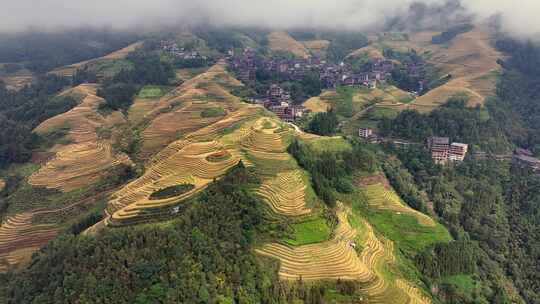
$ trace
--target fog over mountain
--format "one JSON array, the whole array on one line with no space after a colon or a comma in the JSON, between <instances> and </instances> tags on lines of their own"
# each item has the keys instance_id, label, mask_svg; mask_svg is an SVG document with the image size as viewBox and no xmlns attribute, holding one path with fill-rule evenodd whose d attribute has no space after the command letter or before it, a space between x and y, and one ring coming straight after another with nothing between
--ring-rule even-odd
<instances>
[{"instance_id":1,"label":"fog over mountain","mask_svg":"<svg viewBox=\"0 0 540 304\"><path fill-rule=\"evenodd\" d=\"M16 31L34 27L41 29L52 29L88 25L101 25L125 28L136 26L150 26L169 25L179 23L210 23L216 25L231 25L262 26L276 28L316 27L360 30L379 25L388 19L407 13L411 5L419 0L340 0L336 1L316 0L274 0L270 1L254 0L153 0L105 0L83 1L61 0L20 0L16 1L2 0L0 15L0 31ZM540 8L540 2L533 0L512 1L502 0L466 0L462 4L466 11L480 18L488 17L493 14L500 13L506 30L523 35L534 35L540 33L540 20L536 15ZM437 0L421 0L423 6L438 5L457 1Z\"/></svg>"}]
</instances>

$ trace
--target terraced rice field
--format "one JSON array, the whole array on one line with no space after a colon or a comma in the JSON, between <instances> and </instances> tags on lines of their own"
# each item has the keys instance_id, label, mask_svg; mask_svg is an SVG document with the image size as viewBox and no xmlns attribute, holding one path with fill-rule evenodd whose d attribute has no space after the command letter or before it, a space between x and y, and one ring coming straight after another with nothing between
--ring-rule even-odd
<instances>
[{"instance_id":1,"label":"terraced rice field","mask_svg":"<svg viewBox=\"0 0 540 304\"><path fill-rule=\"evenodd\" d=\"M185 199L202 190L214 179L219 177L241 160L247 165L251 164L240 149L240 142L250 135L251 127L240 128L224 136L220 133L236 124L254 124L247 122L255 116L260 109L253 106L242 104L236 99L232 99L220 92L220 96L226 96L225 101L220 101L221 105L229 110L226 116L214 118L210 121L198 115L193 117L193 124L182 139L173 141L148 161L146 170L144 175L126 186L114 194L108 206L107 211L110 217L106 220L106 224L119 225L138 222L169 215L173 212L174 208ZM149 196L157 190L184 183L191 184L195 186L192 190L179 196L160 200L150 200ZM200 79L219 77L221 80L229 78L218 73L226 73L221 67L211 69L212 76L199 74ZM227 152L231 157L209 162L208 157L218 152ZM167 122L169 113L159 113L153 120ZM197 82L192 82L190 86L197 90L208 90L208 87L196 89ZM218 88L210 86L210 90L214 93L219 92ZM180 87L177 91L190 90ZM193 101L190 106L198 106ZM234 104L228 107L228 102ZM184 124L190 123L184 120Z\"/></svg>"},{"instance_id":2,"label":"terraced rice field","mask_svg":"<svg viewBox=\"0 0 540 304\"><path fill-rule=\"evenodd\" d=\"M373 273L361 260L358 256L355 250L351 245L356 236L356 230L352 229L347 220L347 215L348 211L342 210L338 213L339 223L334 233L334 237L330 240L325 242L295 247L284 245L280 243L275 243L267 244L255 251L262 255L278 259L280 262L279 275L281 279L290 280L297 280L301 278L306 281L333 279L339 279L356 280L364 282L368 282L372 277Z\"/></svg>"},{"instance_id":3,"label":"terraced rice field","mask_svg":"<svg viewBox=\"0 0 540 304\"><path fill-rule=\"evenodd\" d=\"M170 145L152 161L143 176L129 184L113 195L113 200L109 201L108 212L111 216L110 223L117 224L142 216L146 213L161 213L163 208L167 213L169 208L178 205L181 200L190 196L204 188L215 178L219 177L238 162L240 158L234 156L219 162L209 162L206 157L224 149L217 141L201 142L192 142L185 140L179 140ZM149 196L156 191L168 187L184 183L196 185L194 189L177 197L158 200L150 200Z\"/></svg>"},{"instance_id":4,"label":"terraced rice field","mask_svg":"<svg viewBox=\"0 0 540 304\"><path fill-rule=\"evenodd\" d=\"M135 125L137 125L143 122L147 114L151 112L159 103L159 99L144 99L136 98L133 104L130 108L128 113L128 117L129 121Z\"/></svg>"},{"instance_id":5,"label":"terraced rice field","mask_svg":"<svg viewBox=\"0 0 540 304\"><path fill-rule=\"evenodd\" d=\"M347 57L359 57L366 56L371 59L384 59L384 55L383 55L381 50L371 45L359 49L349 54Z\"/></svg>"},{"instance_id":6,"label":"terraced rice field","mask_svg":"<svg viewBox=\"0 0 540 304\"><path fill-rule=\"evenodd\" d=\"M33 252L52 239L58 234L57 228L52 225L33 225L32 220L33 214L29 212L8 217L0 226L0 272L4 272L8 270L30 258Z\"/></svg>"},{"instance_id":7,"label":"terraced rice field","mask_svg":"<svg viewBox=\"0 0 540 304\"><path fill-rule=\"evenodd\" d=\"M496 61L504 56L491 45L491 38L489 29L484 25L478 25L470 32L462 34L457 37L446 47L439 46L430 44L431 35L416 34L411 36L411 43L418 49L430 51L432 55L428 61L438 67L444 72L452 75L452 79L447 83L418 98L410 107L423 112L428 112L436 106L446 101L450 97L460 93L466 93L470 98L469 105L473 106L484 103L486 97L494 95L494 91L496 82L496 77L489 77L500 70L500 67Z\"/></svg>"},{"instance_id":8,"label":"terraced rice field","mask_svg":"<svg viewBox=\"0 0 540 304\"><path fill-rule=\"evenodd\" d=\"M260 124L253 127L252 131L244 140L242 144L245 148L250 150L255 151L267 153L284 153L286 148L282 138L281 134L273 132L278 128L274 125L268 129L263 129ZM258 123L262 121L271 121L269 120L260 120Z\"/></svg>"},{"instance_id":9,"label":"terraced rice field","mask_svg":"<svg viewBox=\"0 0 540 304\"><path fill-rule=\"evenodd\" d=\"M151 111L138 114L140 120L148 120L148 127L142 132L143 142L140 158L147 159L178 138L184 137L207 126L226 121L224 119L238 119L243 115L253 114L251 107L241 103L239 98L230 94L223 86L241 86L242 84L227 73L224 62L220 62L205 72L185 82L180 86L154 103ZM218 107L223 108L228 114L224 117L201 117L201 113L205 110ZM132 107L134 112L138 110L142 112L145 106L136 104Z\"/></svg>"},{"instance_id":10,"label":"terraced rice field","mask_svg":"<svg viewBox=\"0 0 540 304\"><path fill-rule=\"evenodd\" d=\"M258 192L258 193L265 201L269 203L270 208L276 213L288 216L297 216L306 215L312 211L306 207L306 185L304 179L300 170L286 172L280 173L274 178L264 182Z\"/></svg>"},{"instance_id":11,"label":"terraced rice field","mask_svg":"<svg viewBox=\"0 0 540 304\"><path fill-rule=\"evenodd\" d=\"M407 206L395 192L395 191L381 183L375 183L364 187L364 188L370 207L381 210L388 210L396 212L398 214L405 214L414 216L420 225L432 227L436 225L432 218Z\"/></svg>"},{"instance_id":12,"label":"terraced rice field","mask_svg":"<svg viewBox=\"0 0 540 304\"><path fill-rule=\"evenodd\" d=\"M243 151L249 160L253 162L259 173L265 176L273 176L281 172L296 169L297 166L290 155L286 151L287 143L287 137L292 136L291 128L284 128L275 119L267 118L259 118L249 129L247 134L243 138L241 144Z\"/></svg>"},{"instance_id":13,"label":"terraced rice field","mask_svg":"<svg viewBox=\"0 0 540 304\"><path fill-rule=\"evenodd\" d=\"M34 131L41 134L62 126L69 126L70 130L67 136L72 143L54 147L51 151L57 154L29 178L28 182L33 185L60 189L64 191L69 191L89 184L102 177L106 170L120 163L132 164L127 155L114 152L109 141L98 139L97 128L108 126L117 120L114 115L106 119L96 111L103 99L95 95L97 87L93 85L81 85L74 89L73 93L84 96L81 103L71 110L47 120L38 126Z\"/></svg>"},{"instance_id":14,"label":"terraced rice field","mask_svg":"<svg viewBox=\"0 0 540 304\"><path fill-rule=\"evenodd\" d=\"M327 112L330 107L330 106L327 101L323 100L320 96L315 96L317 97L312 97L303 103L303 106L310 110L314 113Z\"/></svg>"},{"instance_id":15,"label":"terraced rice field","mask_svg":"<svg viewBox=\"0 0 540 304\"><path fill-rule=\"evenodd\" d=\"M303 58L309 58L310 54L304 45L293 38L289 34L285 32L273 32L268 35L269 45L271 50L276 51L288 52L293 54L298 57Z\"/></svg>"},{"instance_id":16,"label":"terraced rice field","mask_svg":"<svg viewBox=\"0 0 540 304\"><path fill-rule=\"evenodd\" d=\"M326 40L311 40L307 41L302 41L301 43L314 55L323 58L326 54L326 52L330 44L330 41Z\"/></svg>"}]
</instances>

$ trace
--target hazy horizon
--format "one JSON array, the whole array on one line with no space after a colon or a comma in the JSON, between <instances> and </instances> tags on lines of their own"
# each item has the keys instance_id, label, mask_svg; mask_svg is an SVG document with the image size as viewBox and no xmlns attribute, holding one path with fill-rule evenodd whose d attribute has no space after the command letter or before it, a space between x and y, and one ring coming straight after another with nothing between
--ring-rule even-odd
<instances>
[{"instance_id":1,"label":"hazy horizon","mask_svg":"<svg viewBox=\"0 0 540 304\"><path fill-rule=\"evenodd\" d=\"M157 0L153 1L133 0L97 0L89 2L62 0L42 0L38 2L30 0L20 0L3 3L0 15L0 32L12 32L25 30L31 28L42 30L51 30L84 26L107 26L120 29L127 29L135 27L155 27L182 24L201 23L222 26L259 26L280 29L287 29L307 27L354 30L364 30L382 23L389 18L405 14L411 4L420 2L427 5L444 4L448 0L385 0L342 0L338 3L321 0L278 0L270 1L250 0L230 0L226 1L210 0L189 1L185 0ZM531 37L540 33L540 22L535 13L540 10L540 2L529 0L518 5L504 0L475 0L462 3L466 11L479 19L486 18L494 14L500 14L504 30L523 36Z\"/></svg>"}]
</instances>

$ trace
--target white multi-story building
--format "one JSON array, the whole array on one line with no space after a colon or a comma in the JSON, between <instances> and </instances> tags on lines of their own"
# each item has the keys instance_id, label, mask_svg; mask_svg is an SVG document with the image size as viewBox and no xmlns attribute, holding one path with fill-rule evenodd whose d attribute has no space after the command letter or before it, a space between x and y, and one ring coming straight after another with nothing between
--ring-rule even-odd
<instances>
[{"instance_id":1,"label":"white multi-story building","mask_svg":"<svg viewBox=\"0 0 540 304\"><path fill-rule=\"evenodd\" d=\"M466 155L468 151L468 146L467 144L459 143L452 143L450 146L449 160L452 161L460 161L460 162L464 160Z\"/></svg>"},{"instance_id":2,"label":"white multi-story building","mask_svg":"<svg viewBox=\"0 0 540 304\"><path fill-rule=\"evenodd\" d=\"M360 128L359 131L359 136L366 139L372 136L373 134L373 130L369 128Z\"/></svg>"}]
</instances>

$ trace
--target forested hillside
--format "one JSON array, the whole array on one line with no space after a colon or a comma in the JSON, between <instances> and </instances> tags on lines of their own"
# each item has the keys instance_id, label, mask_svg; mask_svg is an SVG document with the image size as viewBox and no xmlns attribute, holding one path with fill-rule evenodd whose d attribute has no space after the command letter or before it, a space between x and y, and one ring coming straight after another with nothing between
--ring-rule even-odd
<instances>
[{"instance_id":1,"label":"forested hillside","mask_svg":"<svg viewBox=\"0 0 540 304\"><path fill-rule=\"evenodd\" d=\"M81 29L60 32L30 31L16 34L2 33L0 36L0 62L7 63L14 63L18 64L18 69L26 68L34 72L41 73L47 72L57 67L99 57L111 52L122 48L135 41L139 38L139 34L119 32L109 29Z\"/></svg>"}]
</instances>

